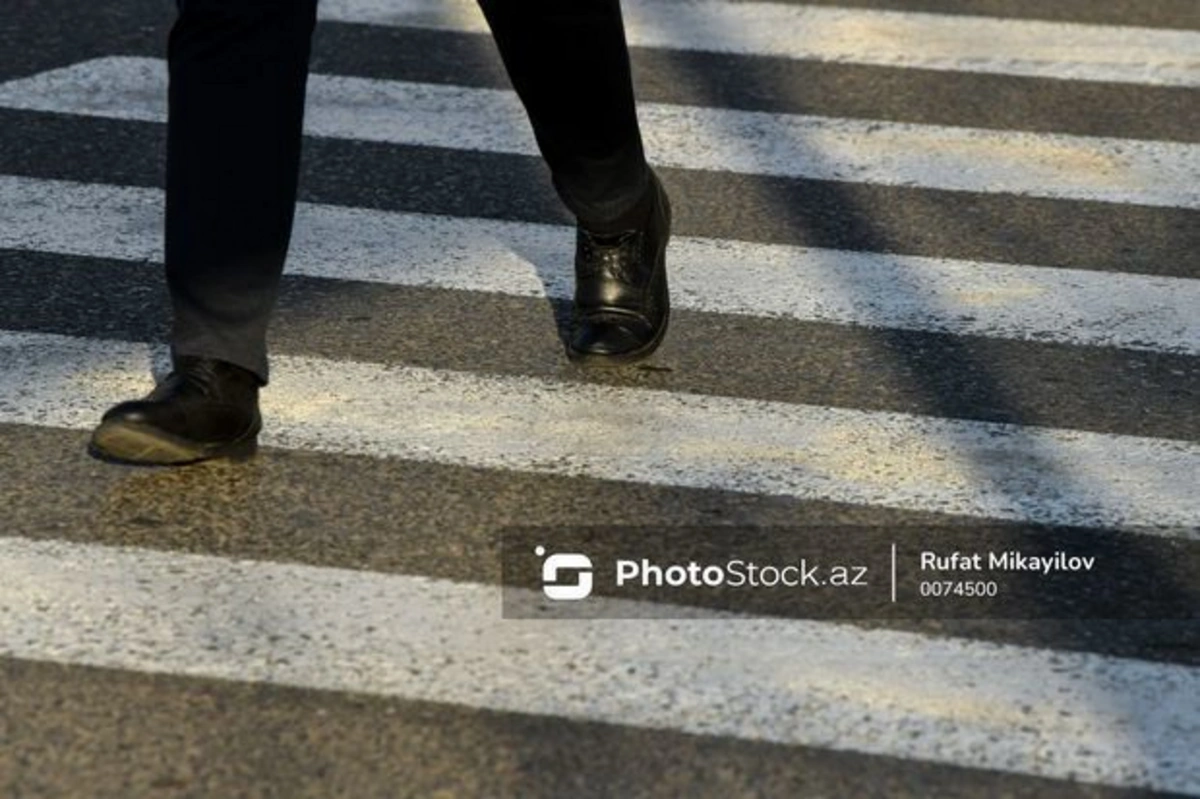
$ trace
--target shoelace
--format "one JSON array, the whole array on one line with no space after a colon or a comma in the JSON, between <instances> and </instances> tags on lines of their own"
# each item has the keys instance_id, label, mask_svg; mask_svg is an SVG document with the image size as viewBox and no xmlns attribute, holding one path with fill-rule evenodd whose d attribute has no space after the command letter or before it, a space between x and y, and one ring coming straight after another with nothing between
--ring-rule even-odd
<instances>
[{"instance_id":1,"label":"shoelace","mask_svg":"<svg viewBox=\"0 0 1200 799\"><path fill-rule=\"evenodd\" d=\"M217 364L211 361L183 355L175 364L173 369L157 384L147 397L149 399L159 399L189 388L211 399L216 394L214 390L217 379Z\"/></svg>"},{"instance_id":2,"label":"shoelace","mask_svg":"<svg viewBox=\"0 0 1200 799\"><path fill-rule=\"evenodd\" d=\"M636 285L636 277L628 270L638 264L640 254L641 238L640 231L633 230L610 236L595 236L581 230L581 277L605 276L632 285Z\"/></svg>"}]
</instances>

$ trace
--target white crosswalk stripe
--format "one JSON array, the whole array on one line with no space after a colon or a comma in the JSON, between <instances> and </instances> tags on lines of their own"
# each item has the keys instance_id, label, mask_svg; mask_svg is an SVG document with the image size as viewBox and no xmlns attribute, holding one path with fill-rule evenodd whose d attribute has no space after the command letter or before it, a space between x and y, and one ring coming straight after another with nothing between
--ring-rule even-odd
<instances>
[{"instance_id":1,"label":"white crosswalk stripe","mask_svg":"<svg viewBox=\"0 0 1200 799\"><path fill-rule=\"evenodd\" d=\"M423 578L50 542L0 539L0 569L14 578L1 585L0 652L38 659L377 694L802 745L813 745L1116 785L1142 785L1168 790L1193 790L1200 779L1190 746L1190 729L1200 711L1200 671L1178 666L852 628L799 620L703 619L656 626L631 619L498 622L498 592L494 587ZM685 686L695 700L663 708L658 697ZM109 611L98 617L87 609L99 605Z\"/></svg>"},{"instance_id":2,"label":"white crosswalk stripe","mask_svg":"<svg viewBox=\"0 0 1200 799\"><path fill-rule=\"evenodd\" d=\"M998 337L1200 355L1200 280L820 249L678 236L671 244L673 306L702 311ZM532 296L571 297L573 276L569 268L573 238L569 229L548 225L389 212L301 203L288 262L288 273L324 278ZM0 247L155 263L162 253L162 195L159 190L0 176L0 203L6 207L6 225L0 229Z\"/></svg>"},{"instance_id":3,"label":"white crosswalk stripe","mask_svg":"<svg viewBox=\"0 0 1200 799\"><path fill-rule=\"evenodd\" d=\"M558 621L552 624L500 619L497 586L396 574L26 538L18 528L0 537L0 657L336 691L890 757L1036 777L1200 795L1200 669L1192 666L803 620ZM968 518L1125 530L1188 547L1200 541L1200 445L1194 441L629 387L332 357L275 354L264 402L263 444L331 459L342 455L628 485L678 487ZM917 331L1126 351L1150 358L1200 357L1200 279L679 236L669 250L674 307L716 315ZM1200 144L648 104L639 108L652 162L677 169L1005 195L1188 212L1200 209ZM1080 82L1200 88L1200 32L762 2L627 0L628 37L634 46ZM325 280L526 297L571 297L571 230L561 226L301 202L288 263L288 273ZM519 104L509 91L319 73L310 79L306 131L315 137L524 155L537 153ZM18 329L0 324L0 425L83 431L113 402L144 393L164 348L105 336ZM38 176L0 175L0 249L160 265L163 194L159 189ZM161 59L109 55L0 83L0 108L156 123L165 119L165 70ZM323 21L483 33L487 28L473 0L321 0Z\"/></svg>"},{"instance_id":4,"label":"white crosswalk stripe","mask_svg":"<svg viewBox=\"0 0 1200 799\"><path fill-rule=\"evenodd\" d=\"M722 2L718 0L635 0L624 5L630 43L637 46L738 53L913 68L1085 80L1200 87L1200 32L1080 24L766 2ZM321 0L320 18L333 21L423 27L476 32L487 31L486 23L473 0Z\"/></svg>"},{"instance_id":5,"label":"white crosswalk stripe","mask_svg":"<svg viewBox=\"0 0 1200 799\"><path fill-rule=\"evenodd\" d=\"M263 441L279 446L465 464L476 466L796 496L975 516L1075 525L1200 527L1200 497L1195 493L1193 476L1200 471L1200 445L1193 443L684 394L649 390L563 384L531 379L474 376L468 373L278 356L279 372L263 405L273 422ZM0 358L12 380L0 390L0 421L86 428L95 423L95 410L145 391L146 369L152 357L145 346L38 334L0 334Z\"/></svg>"},{"instance_id":6,"label":"white crosswalk stripe","mask_svg":"<svg viewBox=\"0 0 1200 799\"><path fill-rule=\"evenodd\" d=\"M713 109L645 103L639 109L648 155L657 164L674 167L969 191L1004 192L1034 196L1200 209L1200 145L975 129ZM503 153L536 154L536 145L514 92L314 74L309 81L305 126L310 135ZM116 57L95 60L0 85L0 106L147 121L165 121L166 67L160 60Z\"/></svg>"}]
</instances>

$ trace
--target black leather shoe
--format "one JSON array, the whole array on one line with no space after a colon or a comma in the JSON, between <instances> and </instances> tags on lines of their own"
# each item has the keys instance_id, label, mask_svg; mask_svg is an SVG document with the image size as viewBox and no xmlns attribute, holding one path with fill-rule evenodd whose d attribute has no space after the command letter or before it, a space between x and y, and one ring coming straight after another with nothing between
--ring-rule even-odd
<instances>
[{"instance_id":1,"label":"black leather shoe","mask_svg":"<svg viewBox=\"0 0 1200 799\"><path fill-rule=\"evenodd\" d=\"M590 365L617 365L641 360L655 351L665 335L669 317L669 302L665 258L665 252L670 233L671 211L668 197L657 177L652 174L651 179L654 201L649 217L642 228L602 237L578 227L575 266L574 326L566 350L571 360Z\"/></svg>"},{"instance_id":2,"label":"black leather shoe","mask_svg":"<svg viewBox=\"0 0 1200 799\"><path fill-rule=\"evenodd\" d=\"M243 459L254 454L262 422L258 404L259 379L252 372L224 361L195 356L180 356L175 360L174 370L143 399L120 403L107 411L92 436L88 451L98 458L127 463L163 465L178 465L219 457Z\"/></svg>"}]
</instances>

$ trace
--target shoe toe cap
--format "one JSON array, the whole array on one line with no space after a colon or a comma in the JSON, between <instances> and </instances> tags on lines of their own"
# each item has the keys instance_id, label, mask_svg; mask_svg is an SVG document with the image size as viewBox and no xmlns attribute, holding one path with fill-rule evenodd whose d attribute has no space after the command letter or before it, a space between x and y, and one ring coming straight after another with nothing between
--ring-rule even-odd
<instances>
[{"instance_id":1,"label":"shoe toe cap","mask_svg":"<svg viewBox=\"0 0 1200 799\"><path fill-rule=\"evenodd\" d=\"M145 423L150 421L151 410L146 402L139 400L133 400L118 404L108 409L101 417L101 422L113 422L117 421L135 423Z\"/></svg>"},{"instance_id":2,"label":"shoe toe cap","mask_svg":"<svg viewBox=\"0 0 1200 799\"><path fill-rule=\"evenodd\" d=\"M606 320L593 320L581 324L572 339L571 348L579 353L610 356L633 352L645 346L653 335L650 325L640 319L610 319Z\"/></svg>"}]
</instances>

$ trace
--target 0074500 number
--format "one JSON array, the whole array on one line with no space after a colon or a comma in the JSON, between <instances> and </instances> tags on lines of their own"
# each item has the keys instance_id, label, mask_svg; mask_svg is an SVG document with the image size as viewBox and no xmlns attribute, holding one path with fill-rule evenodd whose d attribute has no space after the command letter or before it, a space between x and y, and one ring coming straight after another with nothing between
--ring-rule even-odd
<instances>
[{"instance_id":1,"label":"0074500 number","mask_svg":"<svg viewBox=\"0 0 1200 799\"><path fill-rule=\"evenodd\" d=\"M957 581L946 580L942 581L923 581L919 583L919 594L923 597L995 597L998 592L998 584L994 581Z\"/></svg>"}]
</instances>

